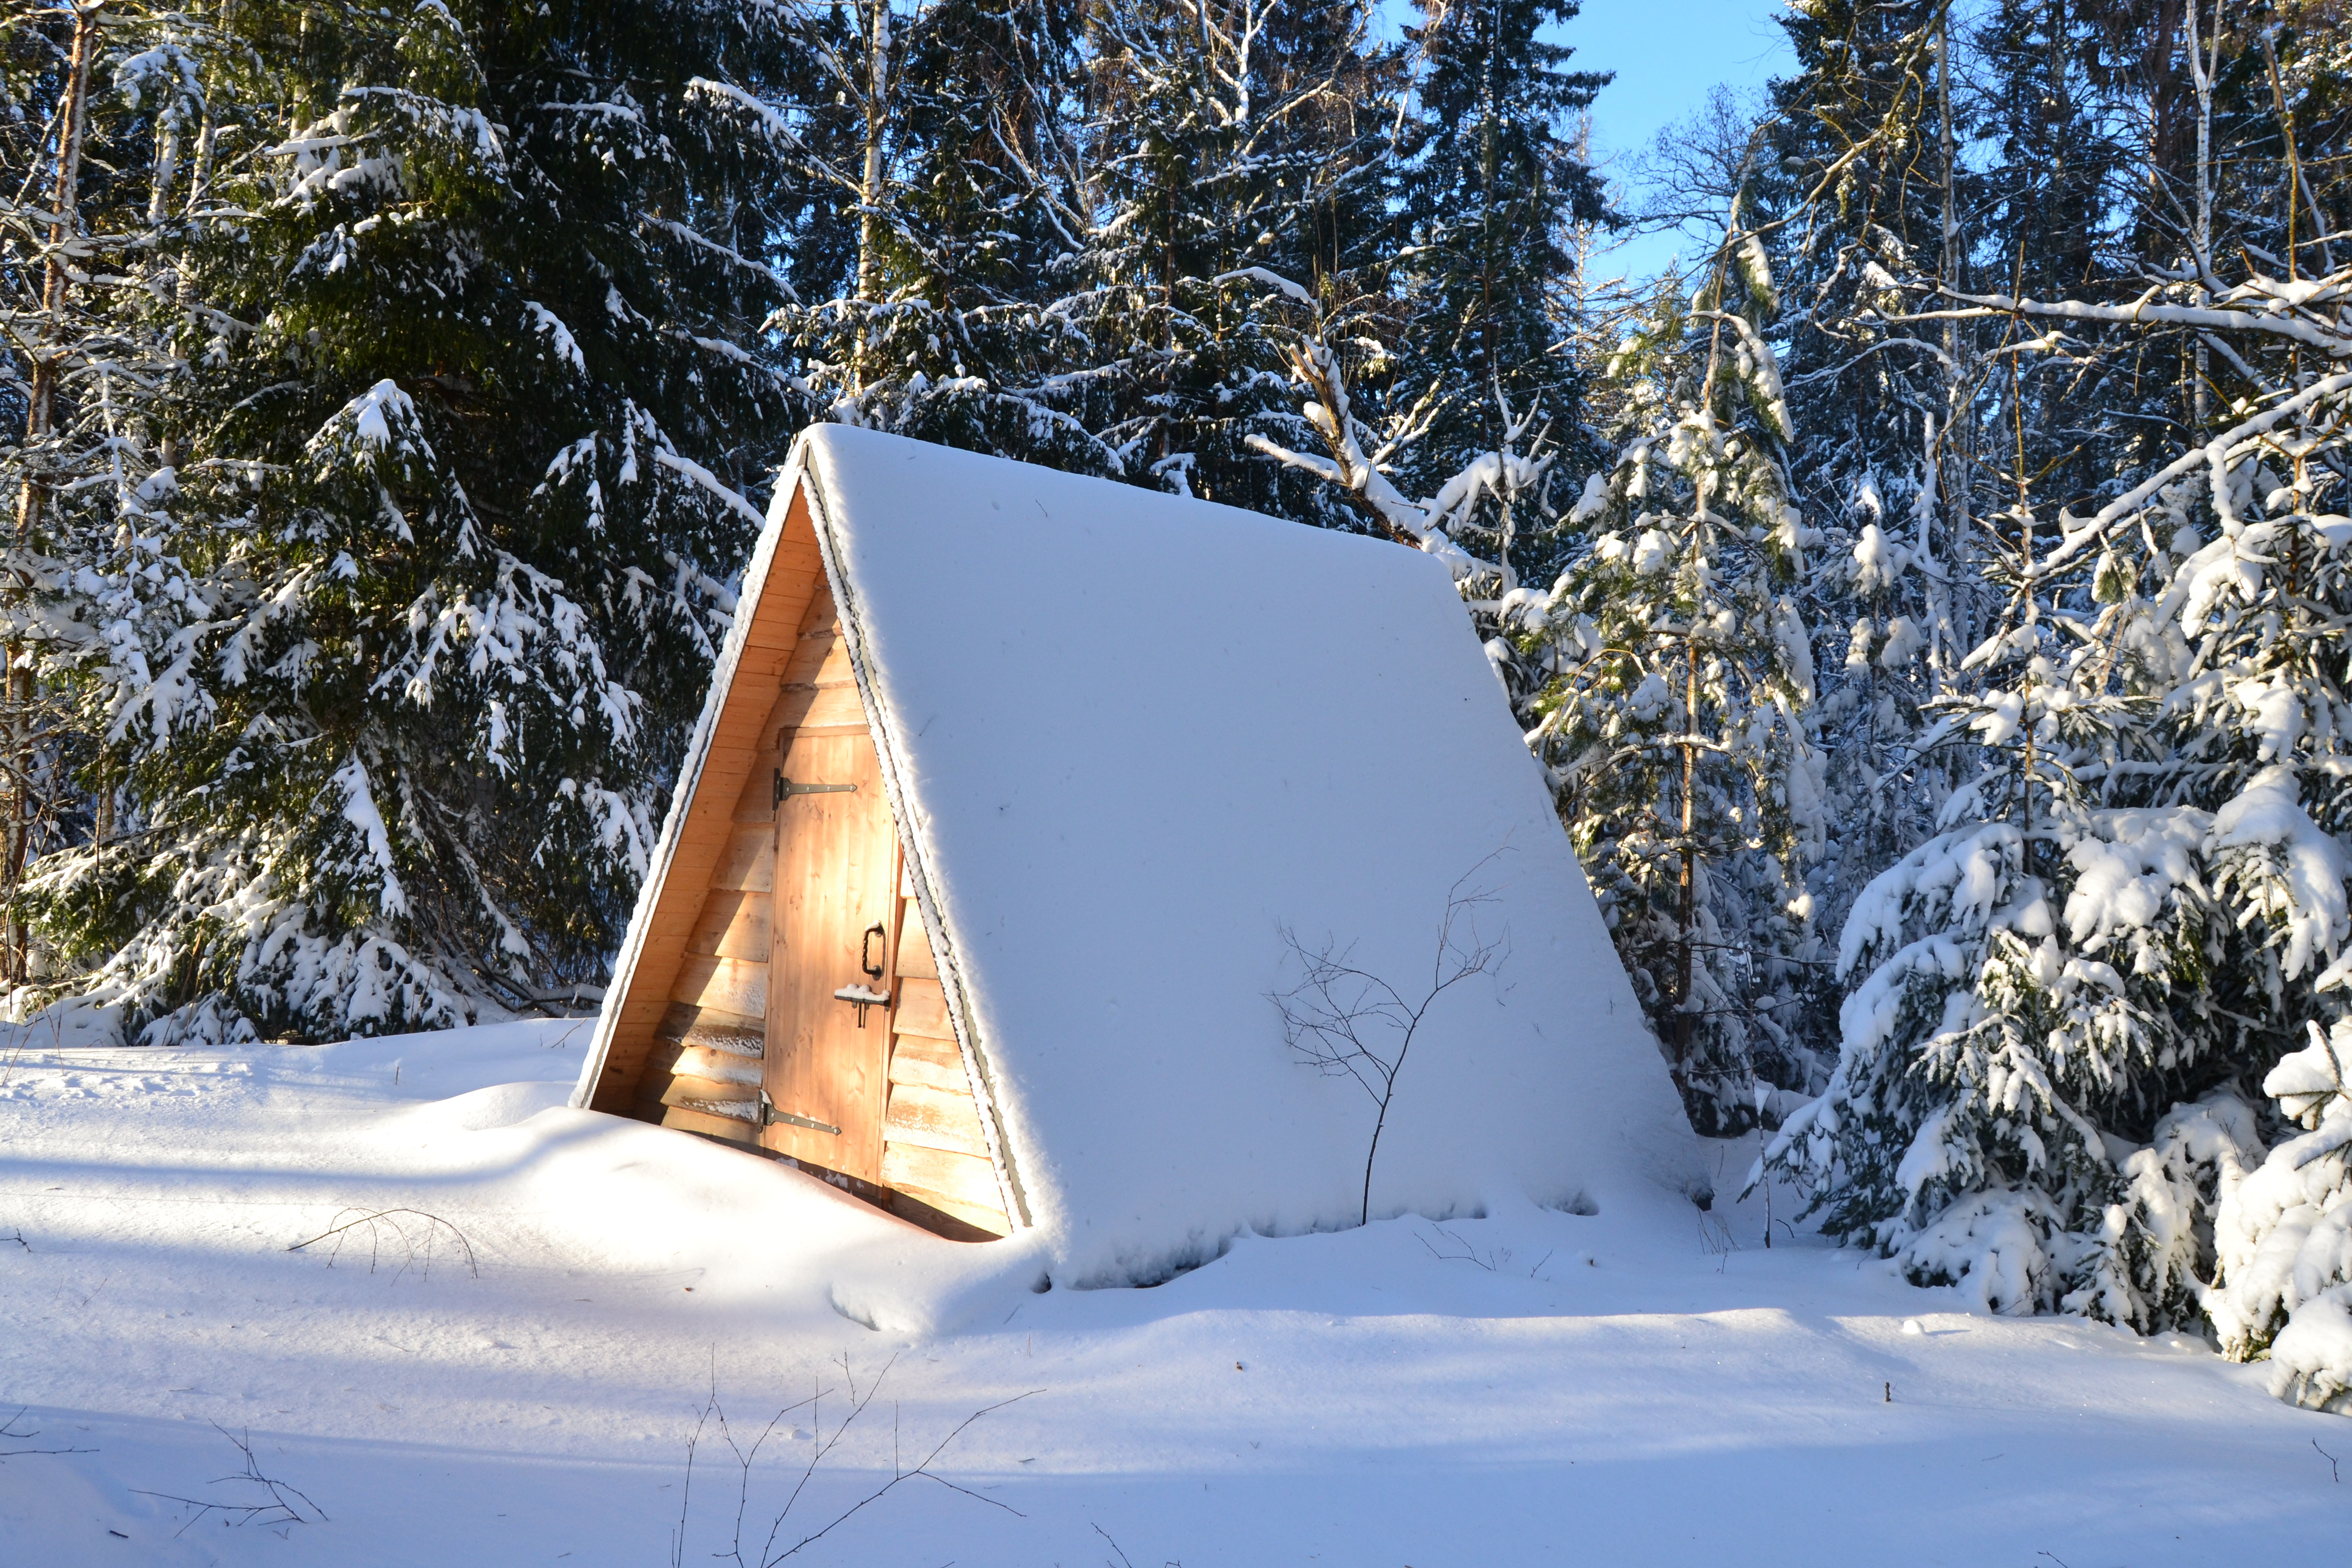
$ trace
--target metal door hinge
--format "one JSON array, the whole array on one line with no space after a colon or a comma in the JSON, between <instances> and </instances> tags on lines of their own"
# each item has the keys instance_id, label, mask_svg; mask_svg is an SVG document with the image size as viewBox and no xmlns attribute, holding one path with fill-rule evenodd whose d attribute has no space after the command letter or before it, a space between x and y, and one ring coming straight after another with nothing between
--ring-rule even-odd
<instances>
[{"instance_id":1,"label":"metal door hinge","mask_svg":"<svg viewBox=\"0 0 2352 1568\"><path fill-rule=\"evenodd\" d=\"M836 1126L777 1109L764 1089L761 1092L761 1121L763 1125L788 1124L838 1136L842 1130Z\"/></svg>"},{"instance_id":2,"label":"metal door hinge","mask_svg":"<svg viewBox=\"0 0 2352 1568\"><path fill-rule=\"evenodd\" d=\"M774 774L774 790L772 805L780 805L787 796L833 793L856 793L859 787L856 784L801 784L789 780L778 769Z\"/></svg>"}]
</instances>

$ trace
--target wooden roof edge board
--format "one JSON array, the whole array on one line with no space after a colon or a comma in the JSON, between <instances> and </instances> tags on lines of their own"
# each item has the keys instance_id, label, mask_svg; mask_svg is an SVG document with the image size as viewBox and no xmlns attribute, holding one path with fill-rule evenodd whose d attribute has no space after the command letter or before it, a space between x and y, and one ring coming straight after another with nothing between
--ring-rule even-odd
<instances>
[{"instance_id":1,"label":"wooden roof edge board","mask_svg":"<svg viewBox=\"0 0 2352 1568\"><path fill-rule=\"evenodd\" d=\"M928 938L930 942L959 1050L976 1097L985 1150L997 1178L1006 1215L1014 1226L1026 1228L1034 1223L1004 1129L986 1055L977 1033L952 939L945 928L922 836L913 826L917 819L897 739L898 727L881 687L872 674L856 588L843 566L824 489L823 465L808 463L803 455L810 437L805 433L793 449L809 503L815 539L836 609L840 631L868 722L886 792Z\"/></svg>"},{"instance_id":2,"label":"wooden roof edge board","mask_svg":"<svg viewBox=\"0 0 2352 1568\"><path fill-rule=\"evenodd\" d=\"M713 670L709 688L674 788L670 805L618 953L597 1027L569 1103L575 1108L593 1108L616 1037L624 1031L640 963L670 882L669 875L688 826L688 808L716 743L737 672L751 644L751 633L784 539L792 498L801 489L805 470L805 437L794 443L773 489L768 517L745 573L735 616ZM665 1000L672 976L649 975ZM733 801L724 804L731 818ZM689 889L698 899L702 888Z\"/></svg>"}]
</instances>

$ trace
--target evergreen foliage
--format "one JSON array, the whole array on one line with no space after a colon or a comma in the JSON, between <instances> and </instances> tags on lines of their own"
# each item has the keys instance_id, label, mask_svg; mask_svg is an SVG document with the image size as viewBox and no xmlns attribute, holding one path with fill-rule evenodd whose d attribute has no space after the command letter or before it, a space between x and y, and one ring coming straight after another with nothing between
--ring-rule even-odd
<instances>
[{"instance_id":1,"label":"evergreen foliage","mask_svg":"<svg viewBox=\"0 0 2352 1568\"><path fill-rule=\"evenodd\" d=\"M2209 1323L2231 1354L2276 1356L2281 1395L2335 1408L2352 1376L2341 1328L2347 1261L2331 1237L2346 1189L2333 1139L2347 888L2343 831L2343 522L2330 508L2347 476L2336 267L2319 212L2344 194L2303 145L2338 111L2345 43L2333 19L2289 9L2215 39L2208 17L2156 19L2001 4L1981 17L1972 103L1951 119L1979 126L1977 201L1937 258L1884 244L1857 301L1817 308L1875 357L1935 361L1946 431L1914 479L1923 551L1942 572L1928 607L1970 635L1931 664L1905 768L1937 804L1935 832L1875 877L1843 921L1841 1059L1825 1094L1790 1117L1759 1163L1805 1184L1830 1230L1893 1255L1920 1282L1964 1281L1990 1309L2078 1310L2146 1330ZM1854 139L1878 159L1918 155L1926 89L1916 88ZM1930 61L1960 29L1937 12L1893 47ZM2126 105L2148 107L2141 139L2116 135Z\"/></svg>"},{"instance_id":2,"label":"evergreen foliage","mask_svg":"<svg viewBox=\"0 0 2352 1568\"><path fill-rule=\"evenodd\" d=\"M1406 36L1423 62L1418 79L1418 111L1405 140L1397 194L1407 231L1400 290L1407 318L1392 375L1426 431L1400 457L1399 476L1430 493L1476 457L1507 445L1515 424L1554 425L1563 445L1573 437L1583 371L1565 353L1572 331L1563 291L1576 276L1569 242L1577 227L1601 221L1608 211L1600 181L1570 142L1571 130L1610 76L1568 69L1577 0L1490 0L1473 5L1432 5ZM1515 530L1515 550L1503 548L1498 519L1477 518L1506 565L1539 581L1558 571L1563 541L1535 529Z\"/></svg>"},{"instance_id":3,"label":"evergreen foliage","mask_svg":"<svg viewBox=\"0 0 2352 1568\"><path fill-rule=\"evenodd\" d=\"M1607 367L1623 447L1614 468L1592 476L1572 514L1589 539L1549 593L1520 614L1523 650L1551 675L1531 703L1530 742L1550 766L1565 822L1696 1126L1723 1133L1753 1125L1780 1090L1800 1099L1822 1075L1798 1028L1809 967L1819 959L1804 876L1823 844L1819 760L1809 735L1815 682L1809 632L1790 587L1806 574L1805 547L1821 540L1790 500L1783 452L1793 429L1773 350L1763 337L1778 301L1760 244L1736 224L1692 299L1670 288Z\"/></svg>"},{"instance_id":4,"label":"evergreen foliage","mask_svg":"<svg viewBox=\"0 0 2352 1568\"><path fill-rule=\"evenodd\" d=\"M1837 930L1852 900L1869 879L1926 837L1954 781L1944 760L1917 753L1924 700L1953 686L1982 612L1969 562L1969 389L1955 374L1971 323L1895 326L1907 301L1889 287L1898 274L1961 281L1969 256L1958 226L1981 207L1980 177L1961 157L1974 132L1966 82L1953 94L1943 8L1930 3L1861 6L1824 0L1791 13L1783 23L1800 71L1773 88L1774 116L1748 132L1734 157L1787 302L1783 316L1795 436L1787 447L1791 489L1827 539L1822 580L1811 585L1822 689L1815 718L1824 758L1829 836L1811 881L1823 929Z\"/></svg>"},{"instance_id":5,"label":"evergreen foliage","mask_svg":"<svg viewBox=\"0 0 2352 1568\"><path fill-rule=\"evenodd\" d=\"M772 57L782 39L732 7L453 9L429 2L402 15L240 6L170 80L174 93L202 92L198 158L148 161L152 242L97 310L150 356L135 393L100 409L110 435L107 480L58 498L38 616L53 628L44 676L96 750L79 777L100 808L88 839L44 857L26 886L25 910L58 954L99 962L77 989L142 1022L149 1040L258 1031L308 1037L449 1023L595 984L652 844L664 773L681 745L758 512L743 493L780 455L787 382L748 342L784 287L769 262L774 160L730 120L728 62ZM92 107L101 123L153 112L136 36L110 40L123 86Z\"/></svg>"}]
</instances>

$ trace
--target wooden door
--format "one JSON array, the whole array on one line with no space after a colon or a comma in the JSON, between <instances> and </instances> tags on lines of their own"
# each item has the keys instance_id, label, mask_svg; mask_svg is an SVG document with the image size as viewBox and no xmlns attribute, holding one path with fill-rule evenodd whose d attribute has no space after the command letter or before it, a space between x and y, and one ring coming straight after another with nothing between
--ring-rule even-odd
<instances>
[{"instance_id":1,"label":"wooden door","mask_svg":"<svg viewBox=\"0 0 2352 1568\"><path fill-rule=\"evenodd\" d=\"M890 930L897 880L895 836L871 738L862 730L787 731L782 738L779 773L788 790L777 803L764 1082L777 1118L767 1129L766 1145L795 1159L867 1181L879 1181L891 1019L880 1005L863 1009L835 994L845 988L886 989L891 984Z\"/></svg>"}]
</instances>

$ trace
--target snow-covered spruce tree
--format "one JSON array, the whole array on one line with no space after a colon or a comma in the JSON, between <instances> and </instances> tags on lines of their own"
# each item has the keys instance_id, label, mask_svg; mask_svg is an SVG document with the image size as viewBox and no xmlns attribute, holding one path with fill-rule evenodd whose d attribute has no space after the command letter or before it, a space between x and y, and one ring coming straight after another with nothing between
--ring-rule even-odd
<instances>
[{"instance_id":1,"label":"snow-covered spruce tree","mask_svg":"<svg viewBox=\"0 0 2352 1568\"><path fill-rule=\"evenodd\" d=\"M1356 308L1381 309L1394 242L1390 207L1402 65L1400 52L1373 39L1374 9L1362 4L1318 8L1260 1L1125 0L1107 8L1097 33L1087 123L1096 216L1084 253L1084 291L1071 300L1071 318L1095 345L1096 362L1119 373L1098 380L1093 421L1134 471L1176 491L1336 527L1368 525L1318 482L1259 455L1253 438L1291 447L1311 439L1294 405L1288 356L1307 316L1356 321L1369 370L1387 344Z\"/></svg>"},{"instance_id":2,"label":"snow-covered spruce tree","mask_svg":"<svg viewBox=\"0 0 2352 1568\"><path fill-rule=\"evenodd\" d=\"M0 163L25 180L0 203L0 468L13 522L0 588L9 671L0 720L6 846L0 890L8 925L0 974L12 996L47 956L30 946L19 895L26 868L43 855L112 827L111 791L82 787L107 772L58 673L89 649L93 629L72 612L72 584L116 540L117 518L165 458L156 445L156 406L177 357L151 304L173 289L165 257L186 233L174 183L202 179L210 163L208 91L232 43L197 12L134 5L17 5L0 13Z\"/></svg>"},{"instance_id":3,"label":"snow-covered spruce tree","mask_svg":"<svg viewBox=\"0 0 2352 1568\"><path fill-rule=\"evenodd\" d=\"M1840 974L1863 981L1844 1004L1843 1057L1826 1095L1790 1119L1765 1159L1813 1185L1829 1229L1895 1256L1919 1282L1963 1280L1994 1310L2078 1310L2145 1330L2195 1321L2215 1264L2211 1237L2239 1173L2263 1152L2257 1088L2321 1005L2319 971L2347 936L2344 854L2305 811L2297 779L2334 744L2278 743L2292 665L2332 685L2321 627L2350 604L2315 580L2289 585L2245 573L2243 550L2269 557L2295 523L2193 549L2197 484L2137 487L2037 562L2021 535L2014 618L1976 654L1996 675L1983 697L1947 703L1947 721L1973 730L1986 767L1945 809L1947 829L1878 878L1856 904L1841 939ZM2234 753L2235 763L2190 778L2175 760L2201 751ZM2080 548L2128 520L2137 550Z\"/></svg>"},{"instance_id":4,"label":"snow-covered spruce tree","mask_svg":"<svg viewBox=\"0 0 2352 1568\"><path fill-rule=\"evenodd\" d=\"M1781 449L1790 496L1817 533L1803 577L1782 591L1811 632L1817 698L1808 716L1821 789L1822 840L1802 874L1815 930L1835 933L1863 885L1931 834L1937 807L1968 765L1962 746L1921 749L1924 700L1959 685L1977 603L1969 443L1982 370L1972 346L1975 322L1894 323L1910 306L1892 274L1941 276L1966 256L1957 222L1974 199L1971 174L1959 155L1969 102L1953 97L1943 35L1948 12L1938 4L1866 5L1812 0L1780 17L1800 68L1754 108L1726 93L1657 140L1629 206L1641 222L1690 235L1712 231L1735 200L1769 262L1782 304L1771 334L1784 370L1792 434ZM1837 990L1820 965L1773 1020L1822 1063L1835 1058ZM1606 410L1617 391L1603 383L1593 400Z\"/></svg>"},{"instance_id":5,"label":"snow-covered spruce tree","mask_svg":"<svg viewBox=\"0 0 2352 1568\"><path fill-rule=\"evenodd\" d=\"M67 970L52 985L117 1008L152 1041L268 1033L310 1037L449 1023L593 989L650 846L655 813L732 601L725 586L759 521L742 492L776 458L786 417L783 379L744 346L784 290L763 261L786 172L732 112L782 47L767 14L688 2L612 6L235 9L210 71L196 156L155 197L181 217L144 303L177 354L139 445L157 464L142 483L119 489L110 550L73 576L57 609L88 629L71 688L103 752L89 780L120 805L113 832L36 863L26 902Z\"/></svg>"},{"instance_id":6,"label":"snow-covered spruce tree","mask_svg":"<svg viewBox=\"0 0 2352 1568\"><path fill-rule=\"evenodd\" d=\"M1531 705L1530 742L1551 770L1563 816L1696 1126L1708 1132L1736 1132L1814 1087L1820 1070L1794 1026L1819 954L1803 878L1822 840L1817 759L1809 736L1814 680L1809 634L1790 589L1805 575L1805 546L1819 540L1790 500L1782 455L1791 426L1767 330L1776 300L1760 245L1736 223L1691 300L1670 278L1647 323L1622 344L1607 372L1622 452L1613 467L1591 476L1572 515L1587 540L1547 596L1522 593L1511 616L1524 656L1550 674Z\"/></svg>"},{"instance_id":7,"label":"snow-covered spruce tree","mask_svg":"<svg viewBox=\"0 0 2352 1568\"><path fill-rule=\"evenodd\" d=\"M945 0L803 22L836 105L780 103L772 126L800 164L856 199L865 216L856 257L828 295L811 286L775 316L803 377L805 416L851 421L982 450L1325 521L1346 521L1317 487L1249 454L1245 435L1292 427L1282 355L1290 301L1267 302L1264 279L1278 279L1309 300L1327 274L1349 278L1377 255L1391 226L1383 196L1397 51L1372 44L1363 8L1133 2L1097 8Z\"/></svg>"},{"instance_id":8,"label":"snow-covered spruce tree","mask_svg":"<svg viewBox=\"0 0 2352 1568\"><path fill-rule=\"evenodd\" d=\"M1573 49L1557 40L1580 13L1578 0L1495 0L1474 5L1425 5L1422 23L1405 29L1416 60L1416 89L1397 183L1407 233L1393 287L1402 323L1395 331L1389 401L1419 432L1393 455L1394 479L1411 492L1433 494L1480 458L1527 439L1522 424L1583 462L1604 455L1586 443L1580 401L1583 367L1569 356L1572 232L1607 216L1601 184L1570 141L1576 122L1611 77L1567 69ZM1533 582L1548 580L1559 567L1567 542L1520 516L1510 530L1490 504L1474 509L1453 525L1455 536Z\"/></svg>"},{"instance_id":9,"label":"snow-covered spruce tree","mask_svg":"<svg viewBox=\"0 0 2352 1568\"><path fill-rule=\"evenodd\" d=\"M2283 6L2276 26L2237 37L2189 34L2194 139L2182 128L2174 142L2194 147L2187 264L2168 279L2194 312L2192 429L2213 432L2202 472L2218 536L2181 563L2183 629L2195 637L2199 658L2169 704L2184 734L2158 788L2204 795L2294 787L2310 818L2280 808L2240 918L2284 931L2291 950L2342 940L2352 795L2347 763L2344 615L2352 584L2352 527L2341 514L2352 470L2342 437L2352 379L2334 373L2352 348L2352 324L2340 303L2351 283L2321 213L2346 199L2345 174L2316 154L2345 137L2352 44L2340 18L2315 6ZM2292 991L2278 1012L2309 1041L2252 1083L2261 1058L2241 1075L2275 1145L2242 1183L2220 1172L2212 1284L2202 1303L2227 1354L2273 1361L2272 1392L2304 1405L2352 1414L2352 1248L2346 1242L2352 1125L2343 1087L2352 1055L2343 957L2315 982L2317 1007ZM2240 261L2232 286L2216 265L2234 239ZM2167 477L2194 469L2194 450L2168 464ZM2167 326L2131 322L2135 336L2160 335ZM2229 156L2231 147L2258 149L2268 157ZM2107 314L2108 331L2125 330L2120 311Z\"/></svg>"},{"instance_id":10,"label":"snow-covered spruce tree","mask_svg":"<svg viewBox=\"0 0 2352 1568\"><path fill-rule=\"evenodd\" d=\"M1954 82L1952 8L1933 0L1868 5L1812 0L1780 17L1800 69L1771 88L1771 110L1748 132L1737 158L1784 294L1793 437L1788 453L1791 484L1808 515L1828 536L1838 568L1812 585L1822 689L1818 717L1832 829L1812 884L1822 929L1838 930L1852 898L1869 879L1929 834L1935 812L1954 784L1950 753L1920 754L1924 699L1963 683L1958 661L1979 640L1971 458L1981 365L1973 321L1893 324L1908 302L1891 284L1897 274L1960 281L1970 259L1961 219L1982 203L1979 174L1964 161L1972 132L1968 78ZM1833 1046L1834 1020L1821 1019L1822 1044Z\"/></svg>"},{"instance_id":11,"label":"snow-covered spruce tree","mask_svg":"<svg viewBox=\"0 0 2352 1568\"><path fill-rule=\"evenodd\" d=\"M1061 374L1087 364L1088 345L1056 305L1073 278L1069 181L1079 13L1072 5L954 0L896 6L796 7L790 22L807 68L773 103L746 107L777 153L856 223L834 247L794 255L797 296L771 318L798 363L798 417L850 422L1083 472L1118 474L1118 458L1071 410Z\"/></svg>"},{"instance_id":12,"label":"snow-covered spruce tree","mask_svg":"<svg viewBox=\"0 0 2352 1568\"><path fill-rule=\"evenodd\" d=\"M2340 1017L2325 1035L2313 1024L2310 1046L2284 1058L2261 1085L2294 1125L2256 1169L2245 1170L2242 1137L2218 1165L2215 1235L2217 1285L2204 1295L2204 1306L2226 1353L2242 1360L2265 1355L2272 1363L2271 1390L2274 1395L2311 1408L2352 1414L2352 1026Z\"/></svg>"},{"instance_id":13,"label":"snow-covered spruce tree","mask_svg":"<svg viewBox=\"0 0 2352 1568\"><path fill-rule=\"evenodd\" d=\"M846 290L779 313L800 353L814 416L863 424L945 444L1108 477L1122 472L1118 457L1084 418L1092 342L1072 325L1066 295L1077 284L1084 203L1072 187L1079 140L1083 8L1066 0L1042 5L1003 0L947 0L903 14L889 30L898 53L887 104L878 206L884 221L871 229L872 258Z\"/></svg>"},{"instance_id":14,"label":"snow-covered spruce tree","mask_svg":"<svg viewBox=\"0 0 2352 1568\"><path fill-rule=\"evenodd\" d=\"M2231 1079L2217 1095L2262 1109L2198 1190L2174 1194L2175 1205L2210 1217L2214 1234L2202 1306L2227 1354L2273 1361L2273 1392L2312 1407L2352 1411L2352 1123L2342 1076L2352 1057L2352 954L2312 974L2352 936L2352 856L2343 847L2352 822L2352 694L2346 686L2347 615L2352 615L2352 521L2342 515L2352 470L2342 427L2352 412L2352 376L2304 374L2295 395L2272 397L2260 414L2241 402L2208 447L2171 466L2192 468L2158 492L2169 512L2210 521L2213 539L2183 526L2166 601L2187 650L2163 701L2161 759L2121 785L2138 798L2213 803L2213 879L2228 916L2277 955L2265 984L2239 1004L2268 1025L2262 1037L2235 1039ZM2215 312L2276 321L2274 286L2218 293ZM2108 538L2099 565L2118 574L2140 563ZM2332 304L2314 313L2349 348L2352 332ZM2242 363L2284 358L2231 332ZM2350 270L2321 283L2322 299L2352 286Z\"/></svg>"},{"instance_id":15,"label":"snow-covered spruce tree","mask_svg":"<svg viewBox=\"0 0 2352 1568\"><path fill-rule=\"evenodd\" d=\"M1332 344L1373 423L1413 437L1381 446L1392 464L1442 426L1485 420L1572 427L1569 407L1505 397L1462 364L1489 323L1480 310L1517 321L1509 380L1557 340L1557 303L1530 270L1486 277L1487 306L1435 255L1405 278L1404 168L1476 184L1462 146L1419 159L1405 100L1412 54L1377 40L1366 8L1130 0L1090 12L979 0L806 12L796 24L819 70L767 108L766 132L810 179L856 199L862 218L854 256L824 281L794 261L803 299L777 312L805 390L804 416L849 420L1040 462L1131 479L1335 527L1386 526L1293 467L1265 462L1252 440L1301 449L1318 438L1292 401L1290 349L1309 340ZM1545 81L1507 96L1487 140L1501 157L1488 260L1512 222L1543 226L1567 209L1545 179L1581 174L1551 140L1553 54L1533 47ZM1463 450L1430 472L1433 489L1475 454ZM1513 34L1487 63L1514 81ZM1489 508L1457 522L1496 534L1503 521Z\"/></svg>"},{"instance_id":16,"label":"snow-covered spruce tree","mask_svg":"<svg viewBox=\"0 0 2352 1568\"><path fill-rule=\"evenodd\" d=\"M2221 39L2186 28L2191 123L2149 144L2150 167L2120 188L2175 193L2169 217L2093 208L2132 298L1983 293L1915 272L1885 282L2000 331L1981 425L2006 437L1978 506L1979 557L2008 606L1965 664L1986 680L1980 695L1947 700L1941 736L1970 735L1983 772L1944 807L1945 832L1878 879L1847 924L1840 960L1851 980L1841 1065L1827 1094L1788 1125L1766 1161L1812 1184L1832 1230L1896 1255L1921 1281L1963 1279L2000 1310L2066 1307L2147 1329L2206 1319L2233 1355L2275 1354L2282 1395L2336 1408L2352 1376L2342 1325L2348 1259L2329 1218L2343 1199L2335 1107L2347 903L2345 708L2346 483L2343 289L2313 205L2342 193L2305 161L2305 138L2340 132L2342 40L2313 12L2296 26ZM2096 84L2071 35L2043 37L2041 64L2074 91ZM2132 251L2153 232L2179 249L2159 259ZM1898 331L1921 318L1885 310Z\"/></svg>"}]
</instances>

